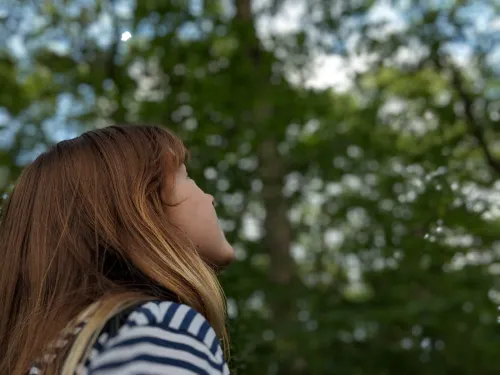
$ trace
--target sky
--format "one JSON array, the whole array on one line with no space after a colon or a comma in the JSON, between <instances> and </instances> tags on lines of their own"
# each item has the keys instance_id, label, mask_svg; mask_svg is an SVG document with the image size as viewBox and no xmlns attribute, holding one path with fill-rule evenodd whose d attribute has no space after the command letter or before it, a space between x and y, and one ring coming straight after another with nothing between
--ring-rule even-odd
<instances>
[{"instance_id":1,"label":"sky","mask_svg":"<svg viewBox=\"0 0 500 375\"><path fill-rule=\"evenodd\" d=\"M368 57L360 55L354 57L352 40L346 40L344 44L351 57L347 58L329 51L317 49L312 51L310 70L305 77L296 70L289 68L286 74L291 82L296 84L319 89L333 89L339 91L347 91L352 85L352 78L355 72L360 72L369 68ZM254 0L253 5L255 14L260 14L256 21L257 33L265 45L271 48L270 36L282 36L304 29L312 39L330 38L330 35L320 35L303 23L307 0L286 0L278 13L272 17L260 10L269 5L270 0ZM378 0L367 16L369 21L387 21L381 32L388 34L400 31L407 27L407 15L397 10L389 0ZM21 62L26 61L27 50L24 41L23 33L43 25L47 20L33 13L33 8L28 6L23 11L23 21L18 32L9 36L6 41L8 48ZM466 17L472 20L478 32L500 32L500 16L493 17L487 3L498 2L500 6L500 0L478 0L468 5ZM111 17L103 12L91 25L88 33L104 47L112 41L113 34ZM59 118L47 123L53 128L51 132L58 140L73 136L73 132L57 124L64 123L64 115L73 104L63 96L59 102ZM471 42L465 42L450 44L448 48L454 57L461 65L466 66L472 56ZM69 52L69 45L63 32L60 30L44 42L56 53L64 54ZM125 19L133 16L134 8L134 0L115 0L114 4L115 12ZM0 147L10 140L17 127L5 112L0 109L0 124L12 124L7 131L0 132ZM69 2L71 6L65 10L76 15L82 7L93 4L93 0L78 0ZM0 4L0 17L13 7L14 0L6 0ZM200 14L203 0L191 0L190 7L193 14ZM411 48L400 50L402 59L413 59L417 52ZM185 38L194 38L196 34L190 25L186 25L181 32ZM127 43L135 37L125 26L120 43ZM235 13L231 4L233 0L222 0L225 4L226 14L230 17ZM434 0L435 6L446 7L452 0ZM492 59L500 62L500 42L498 48L492 55ZM139 32L144 36L153 31L145 26Z\"/></svg>"},{"instance_id":2,"label":"sky","mask_svg":"<svg viewBox=\"0 0 500 375\"><path fill-rule=\"evenodd\" d=\"M329 52L319 50L314 53L311 63L312 69L305 82L300 82L297 73L290 70L289 78L299 84L317 88L331 88L342 91L349 89L353 72L368 68L367 59L361 56L350 60ZM304 29L313 38L329 38L328 35L317 35L302 22L306 11L306 0L286 0L278 13L272 17L264 13L258 16L256 21L257 31L261 39L269 46L269 40L272 35L284 35ZM387 23L382 32L388 34L403 30L408 25L404 14L396 9L389 0L378 0L369 13L367 18L371 21L386 21ZM500 16L491 17L492 9L485 0L473 2L467 9L468 16L474 21L477 30L487 32L500 31ZM27 52L22 33L44 23L43 18L28 14L31 8L27 7L24 11L25 17L19 33L10 36L7 42L9 49L17 56L22 59ZM108 14L103 13L90 27L89 34L97 40L103 47L109 44L113 37L111 18ZM467 43L458 43L448 46L457 60L464 65L471 59L472 48ZM125 18L133 16L134 0L115 0L115 12L120 16ZM64 54L69 50L69 44L65 42L64 38L56 35L52 38L48 44L52 50ZM81 8L92 4L93 0L81 0L69 2L70 6L65 9L71 13L77 14ZM193 14L200 14L204 0L190 0L190 7ZM254 0L253 7L256 14L261 10L269 5L270 0ZM232 0L221 0L225 5L227 16L234 15ZM186 38L196 37L192 26L186 25L182 30ZM134 37L129 30L123 30L122 42L125 43ZM437 7L445 7L451 0L433 0ZM9 9L9 0L0 5L0 16ZM493 55L494 60L500 61L500 46ZM355 44L347 42L347 49L353 48ZM407 51L407 57L411 59L411 51ZM145 26L142 31L149 32ZM491 4L499 0L490 0Z\"/></svg>"},{"instance_id":3,"label":"sky","mask_svg":"<svg viewBox=\"0 0 500 375\"><path fill-rule=\"evenodd\" d=\"M321 89L330 88L339 91L347 91L351 86L353 73L364 71L369 67L367 56L359 56L347 59L333 53L322 51L317 51L312 62L313 68L311 74L304 83L307 86ZM282 9L275 17L261 16L257 21L257 30L262 40L266 41L270 35L281 35L291 32L301 30L306 10L306 1L286 0ZM463 18L471 22L477 32L471 39L480 33L500 33L500 14L494 15L493 6L495 2L500 6L500 2L496 0L488 0L486 1L471 1L469 6L464 11ZM382 21L386 23L381 32L387 35L405 30L408 25L408 16L411 12L405 13L393 6L394 1L386 0L378 0L368 13L367 20L371 22L378 22ZM447 49L460 66L467 66L472 57L473 51L470 40L447 45ZM445 8L455 1L447 0L433 0L434 6L438 8ZM417 52L411 49L401 51L402 58L411 60ZM491 55L490 60L500 62L500 40L495 50ZM267 5L270 0L255 0L255 10ZM354 44L347 41L346 46L349 52L353 52ZM290 71L290 79L298 80L297 75ZM410 2L406 0L407 5L413 7ZM411 10L415 12L419 10Z\"/></svg>"}]
</instances>

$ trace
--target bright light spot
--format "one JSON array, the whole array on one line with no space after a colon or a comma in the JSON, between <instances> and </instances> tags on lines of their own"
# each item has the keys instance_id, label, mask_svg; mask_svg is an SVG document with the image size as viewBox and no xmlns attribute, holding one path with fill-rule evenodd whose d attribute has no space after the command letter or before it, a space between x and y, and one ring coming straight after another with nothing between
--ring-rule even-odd
<instances>
[{"instance_id":1,"label":"bright light spot","mask_svg":"<svg viewBox=\"0 0 500 375\"><path fill-rule=\"evenodd\" d=\"M490 28L495 31L496 30L500 30L500 17L491 20L490 24Z\"/></svg>"},{"instance_id":2,"label":"bright light spot","mask_svg":"<svg viewBox=\"0 0 500 375\"><path fill-rule=\"evenodd\" d=\"M130 32L126 31L127 32L123 32L121 36L121 40L124 41L128 41L132 36Z\"/></svg>"}]
</instances>

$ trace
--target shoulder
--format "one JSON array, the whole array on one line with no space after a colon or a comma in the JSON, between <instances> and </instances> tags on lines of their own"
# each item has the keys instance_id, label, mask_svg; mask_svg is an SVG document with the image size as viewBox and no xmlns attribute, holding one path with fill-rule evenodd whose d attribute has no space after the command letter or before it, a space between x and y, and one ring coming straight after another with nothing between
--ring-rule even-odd
<instances>
[{"instance_id":1,"label":"shoulder","mask_svg":"<svg viewBox=\"0 0 500 375\"><path fill-rule=\"evenodd\" d=\"M151 301L140 306L129 315L127 322L128 327L139 326L156 326L169 331L181 333L191 336L204 343L216 356L219 342L214 330L204 316L192 308L186 305L168 301Z\"/></svg>"},{"instance_id":2,"label":"shoulder","mask_svg":"<svg viewBox=\"0 0 500 375\"><path fill-rule=\"evenodd\" d=\"M192 308L186 305L168 301L151 301L138 306L129 315L114 337L107 339L105 332L100 337L88 364L90 374L129 374L142 373L161 374L165 373L194 374L229 374L224 360L221 347L217 336L205 317Z\"/></svg>"}]
</instances>

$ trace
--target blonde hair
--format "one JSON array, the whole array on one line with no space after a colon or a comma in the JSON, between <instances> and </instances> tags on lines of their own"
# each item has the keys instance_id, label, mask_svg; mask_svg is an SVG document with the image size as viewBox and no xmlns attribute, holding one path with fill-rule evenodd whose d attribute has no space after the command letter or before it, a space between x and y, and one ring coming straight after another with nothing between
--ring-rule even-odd
<instances>
[{"instance_id":1,"label":"blonde hair","mask_svg":"<svg viewBox=\"0 0 500 375\"><path fill-rule=\"evenodd\" d=\"M64 366L73 366L84 353L83 347L88 344L105 321L117 311L135 301L154 299L168 299L187 304L205 316L218 335L228 356L228 334L225 326L226 312L224 295L214 272L200 256L192 242L167 219L161 197L171 192L176 171L186 158L186 149L179 139L164 128L153 126L114 126L87 132L74 139L60 142L39 157L24 170L4 208L0 226L0 294L2 301L0 308L0 374L25 374L34 358L38 357L63 328L74 321L79 314L91 305L95 310L73 346L57 354L55 362L42 370L49 375L59 373Z\"/></svg>"}]
</instances>

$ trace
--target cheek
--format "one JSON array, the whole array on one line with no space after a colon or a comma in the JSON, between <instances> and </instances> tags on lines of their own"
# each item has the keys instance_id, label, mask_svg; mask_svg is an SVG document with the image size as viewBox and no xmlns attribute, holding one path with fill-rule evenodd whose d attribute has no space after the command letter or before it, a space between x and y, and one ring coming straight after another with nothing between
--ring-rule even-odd
<instances>
[{"instance_id":1,"label":"cheek","mask_svg":"<svg viewBox=\"0 0 500 375\"><path fill-rule=\"evenodd\" d=\"M208 251L211 247L216 246L222 235L220 231L216 214L209 200L200 199L196 201L195 200L187 201L179 206L169 209L167 213L170 221L186 234L197 246L202 251Z\"/></svg>"},{"instance_id":2,"label":"cheek","mask_svg":"<svg viewBox=\"0 0 500 375\"><path fill-rule=\"evenodd\" d=\"M210 251L218 246L221 240L222 235L219 226L216 214L212 207L212 206L205 207L201 206L196 210L191 218L191 222L189 225L190 235L201 251Z\"/></svg>"},{"instance_id":3,"label":"cheek","mask_svg":"<svg viewBox=\"0 0 500 375\"><path fill-rule=\"evenodd\" d=\"M207 200L207 202L200 204L193 204L193 202L171 210L169 220L181 230L195 245L200 255L211 263L220 267L224 267L230 264L234 259L234 250L227 241L219 226L216 214L211 202Z\"/></svg>"}]
</instances>

